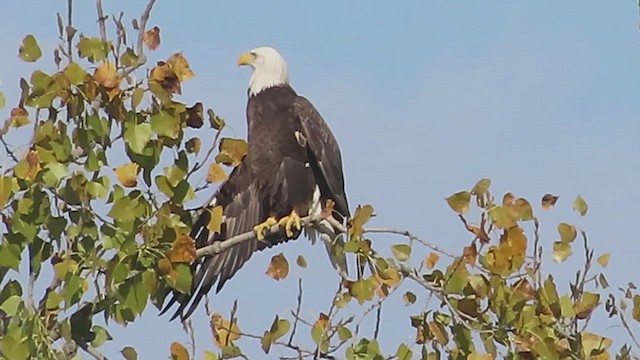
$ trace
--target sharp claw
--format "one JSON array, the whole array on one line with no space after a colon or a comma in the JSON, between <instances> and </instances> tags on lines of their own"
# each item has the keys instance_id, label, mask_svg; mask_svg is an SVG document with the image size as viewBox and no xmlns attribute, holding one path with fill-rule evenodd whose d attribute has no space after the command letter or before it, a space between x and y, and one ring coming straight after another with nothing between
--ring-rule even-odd
<instances>
[{"instance_id":1,"label":"sharp claw","mask_svg":"<svg viewBox=\"0 0 640 360\"><path fill-rule=\"evenodd\" d=\"M265 234L269 231L272 226L278 223L276 219L273 217L268 217L264 222L257 225L253 228L257 239L260 241L263 241L265 237Z\"/></svg>"},{"instance_id":2,"label":"sharp claw","mask_svg":"<svg viewBox=\"0 0 640 360\"><path fill-rule=\"evenodd\" d=\"M285 231L287 237L291 238L295 235L292 229L294 226L297 230L301 230L302 226L300 217L294 209L290 215L284 217L278 222L281 227L284 227Z\"/></svg>"}]
</instances>

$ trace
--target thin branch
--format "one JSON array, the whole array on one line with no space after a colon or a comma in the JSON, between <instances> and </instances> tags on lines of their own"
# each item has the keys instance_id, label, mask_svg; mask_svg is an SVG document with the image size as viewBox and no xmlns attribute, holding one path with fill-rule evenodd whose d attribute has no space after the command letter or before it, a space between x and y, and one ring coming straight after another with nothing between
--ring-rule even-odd
<instances>
[{"instance_id":1,"label":"thin branch","mask_svg":"<svg viewBox=\"0 0 640 360\"><path fill-rule=\"evenodd\" d=\"M100 32L101 39L103 44L103 46L105 46L107 42L106 23L106 18L104 14L102 3L102 0L97 0L96 3L97 10L98 16L98 21Z\"/></svg>"},{"instance_id":2,"label":"thin branch","mask_svg":"<svg viewBox=\"0 0 640 360\"><path fill-rule=\"evenodd\" d=\"M292 343L297 329L297 325L298 325L302 302L302 278L298 278L298 288L297 305L296 310L294 316L294 321L292 331L289 338L288 343L290 344Z\"/></svg>"},{"instance_id":3,"label":"thin branch","mask_svg":"<svg viewBox=\"0 0 640 360\"><path fill-rule=\"evenodd\" d=\"M67 54L69 61L73 61L73 55L72 36L73 32L70 32L67 27L67 30ZM73 11L73 0L68 0L67 4L68 6L67 21L67 25L68 27L72 27Z\"/></svg>"},{"instance_id":4,"label":"thin branch","mask_svg":"<svg viewBox=\"0 0 640 360\"><path fill-rule=\"evenodd\" d=\"M30 272L28 285L27 292L26 306L31 309L35 309L34 300L34 291L35 283L37 279L37 275L32 269Z\"/></svg>"},{"instance_id":5,"label":"thin branch","mask_svg":"<svg viewBox=\"0 0 640 360\"><path fill-rule=\"evenodd\" d=\"M211 256L225 251L234 246L248 241L257 240L256 234L252 231L248 231L248 232L232 237L223 242L216 242L196 250L196 258L200 258L204 256ZM318 222L324 219L323 214L308 216L301 218L301 223L305 226ZM278 223L270 228L265 237L269 237L278 234L285 236L284 231Z\"/></svg>"},{"instance_id":6,"label":"thin branch","mask_svg":"<svg viewBox=\"0 0 640 360\"><path fill-rule=\"evenodd\" d=\"M446 251L438 246L419 237L415 235L407 230L398 229L394 228L368 228L364 229L364 233L379 233L394 234L403 236L408 238L413 241L416 241L432 249L433 250L453 258L459 257Z\"/></svg>"}]
</instances>

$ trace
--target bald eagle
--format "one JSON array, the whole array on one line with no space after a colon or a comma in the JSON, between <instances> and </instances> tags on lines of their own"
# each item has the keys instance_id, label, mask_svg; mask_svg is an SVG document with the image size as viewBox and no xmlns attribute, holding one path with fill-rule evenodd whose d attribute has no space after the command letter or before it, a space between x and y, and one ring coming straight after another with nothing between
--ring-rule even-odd
<instances>
[{"instance_id":1,"label":"bald eagle","mask_svg":"<svg viewBox=\"0 0 640 360\"><path fill-rule=\"evenodd\" d=\"M290 84L287 64L279 52L271 47L259 47L240 55L237 65L248 65L253 69L248 88L248 101L246 111L248 127L248 152L241 164L232 171L227 181L222 184L202 211L192 229L191 234L198 248L217 242L222 242L237 235L250 231L255 231L256 239L236 245L221 253L201 258L191 267L194 274L190 295L176 293L160 314L166 312L176 301L180 304L171 320L179 316L184 320L190 316L201 300L217 282L216 293L220 291L225 283L249 260L253 253L299 237L301 230L301 217L318 213L324 210L327 205L333 206L333 216L341 223L350 216L347 198L345 194L341 153L336 139L320 114L309 100L297 94ZM207 227L211 217L211 208L222 205L224 222L220 233L211 233ZM279 223L283 234L272 238L265 238L266 230ZM305 229L310 238L317 236L317 229ZM335 235L335 230L325 221L324 229ZM190 302L188 310L184 312Z\"/></svg>"}]
</instances>

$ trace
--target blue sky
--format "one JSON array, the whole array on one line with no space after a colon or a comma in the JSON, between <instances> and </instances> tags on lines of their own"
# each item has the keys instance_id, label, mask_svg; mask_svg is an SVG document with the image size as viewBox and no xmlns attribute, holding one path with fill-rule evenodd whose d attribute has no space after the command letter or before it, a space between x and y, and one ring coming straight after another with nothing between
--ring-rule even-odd
<instances>
[{"instance_id":1,"label":"blue sky","mask_svg":"<svg viewBox=\"0 0 640 360\"><path fill-rule=\"evenodd\" d=\"M443 199L457 190L470 189L479 178L490 177L497 197L508 191L529 198L541 220L543 241L549 256L557 222L566 221L586 228L597 255L610 250L613 258L606 273L614 288L638 279L629 270L635 268L640 240L633 230L640 219L639 205L640 109L640 56L637 2L555 1L519 2L492 1L472 2L408 1L401 3L362 0L309 2L283 1L222 2L218 1L157 2L149 24L161 27L162 44L152 58L165 58L176 51L184 51L197 77L184 84L181 100L189 103L201 101L223 115L234 130L226 135L245 136L246 92L249 70L234 65L239 53L264 44L278 48L289 62L292 85L318 107L341 143L350 205L371 203L378 211L373 225L406 228L457 254L471 240ZM215 310L227 315L237 297L242 330L260 333L270 326L274 313L285 314L295 306L296 280L301 274L305 281L305 316L310 319L327 310L337 277L331 273L323 248L301 240L255 256L211 303ZM19 76L28 77L35 67L14 57L23 35L33 32L46 54L37 66L54 69L48 56L56 43L56 11L64 12L65 1L27 1L5 3L0 18L0 79L9 104L0 114L3 120L16 100ZM104 347L105 353L113 356L125 345L135 346L143 359L167 357L171 341L188 341L178 322L170 323L149 306L142 320L126 328L112 327L116 341ZM386 325L381 334L386 351L393 352L397 342L413 337L406 319L395 315L419 312L420 304L392 315L392 306L402 304L398 292L384 311ZM304 271L293 266L291 276L279 284L263 275L271 256L283 250L292 262L297 254L305 254L311 265ZM75 25L88 35L97 36L93 1L76 2ZM105 9L108 14L124 11L127 19L140 14L146 2L108 1ZM573 277L579 258L560 265L547 261L545 268L564 284ZM213 349L206 319L195 317L199 351ZM539 199L546 191L561 195L557 208L548 213L540 210ZM579 192L590 204L589 216L581 218L571 211L571 203ZM616 348L629 341L620 330L599 321L592 324L614 337ZM403 240L382 236L373 238L380 249ZM251 358L262 358L253 345Z\"/></svg>"}]
</instances>

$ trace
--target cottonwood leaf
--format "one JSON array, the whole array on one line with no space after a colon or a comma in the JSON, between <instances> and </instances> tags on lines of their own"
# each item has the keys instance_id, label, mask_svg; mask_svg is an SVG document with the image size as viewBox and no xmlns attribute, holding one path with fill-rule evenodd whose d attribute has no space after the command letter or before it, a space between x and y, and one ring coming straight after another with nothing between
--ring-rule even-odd
<instances>
[{"instance_id":1,"label":"cottonwood leaf","mask_svg":"<svg viewBox=\"0 0 640 360\"><path fill-rule=\"evenodd\" d=\"M578 212L581 216L585 216L587 214L588 210L588 205L584 199L579 195L578 195L573 204L573 209Z\"/></svg>"},{"instance_id":2,"label":"cottonwood leaf","mask_svg":"<svg viewBox=\"0 0 640 360\"><path fill-rule=\"evenodd\" d=\"M308 265L306 260L304 256L300 255L298 255L296 260L296 264L300 267L304 269L305 267L306 269Z\"/></svg>"},{"instance_id":3,"label":"cottonwood leaf","mask_svg":"<svg viewBox=\"0 0 640 360\"><path fill-rule=\"evenodd\" d=\"M185 149L186 149L188 153L193 153L197 154L200 152L201 146L201 142L200 138L196 137L194 137L190 139L185 143Z\"/></svg>"},{"instance_id":4,"label":"cottonwood leaf","mask_svg":"<svg viewBox=\"0 0 640 360\"><path fill-rule=\"evenodd\" d=\"M405 306L411 305L415 303L417 299L416 295L412 292L408 291L403 295L403 301L404 299Z\"/></svg>"},{"instance_id":5,"label":"cottonwood leaf","mask_svg":"<svg viewBox=\"0 0 640 360\"><path fill-rule=\"evenodd\" d=\"M351 225L348 230L349 236L354 238L358 238L362 236L364 232L363 226L370 220L374 213L374 209L372 206L367 204L367 205L357 207L355 214L351 220Z\"/></svg>"},{"instance_id":6,"label":"cottonwood leaf","mask_svg":"<svg viewBox=\"0 0 640 360\"><path fill-rule=\"evenodd\" d=\"M435 265L439 259L440 256L436 253L435 252L431 252L427 257L425 260L425 265L427 268L428 269L432 269Z\"/></svg>"},{"instance_id":7,"label":"cottonwood leaf","mask_svg":"<svg viewBox=\"0 0 640 360\"><path fill-rule=\"evenodd\" d=\"M118 180L123 186L128 187L135 187L137 184L137 175L139 171L139 165L135 163L129 163L119 167L115 169L116 176Z\"/></svg>"},{"instance_id":8,"label":"cottonwood leaf","mask_svg":"<svg viewBox=\"0 0 640 360\"><path fill-rule=\"evenodd\" d=\"M105 62L97 68L93 76L94 80L99 84L104 87L108 89L112 89L118 87L121 79L117 73L115 64L109 62Z\"/></svg>"},{"instance_id":9,"label":"cottonwood leaf","mask_svg":"<svg viewBox=\"0 0 640 360\"><path fill-rule=\"evenodd\" d=\"M34 62L38 60L42 55L41 50L34 36L29 34L24 37L18 52L18 57L26 62Z\"/></svg>"},{"instance_id":10,"label":"cottonwood leaf","mask_svg":"<svg viewBox=\"0 0 640 360\"><path fill-rule=\"evenodd\" d=\"M541 202L542 207L544 210L548 210L552 209L555 205L559 197L555 195L548 193L542 197Z\"/></svg>"},{"instance_id":11,"label":"cottonwood leaf","mask_svg":"<svg viewBox=\"0 0 640 360\"><path fill-rule=\"evenodd\" d=\"M214 336L214 342L219 348L223 349L230 345L234 341L240 338L240 329L236 321L233 321L233 325L229 320L224 319L220 313L214 313L211 317L210 325Z\"/></svg>"},{"instance_id":12,"label":"cottonwood leaf","mask_svg":"<svg viewBox=\"0 0 640 360\"><path fill-rule=\"evenodd\" d=\"M143 36L143 41L147 48L153 51L157 49L159 46L161 41L160 36L160 28L156 26L153 27L153 28L145 32Z\"/></svg>"},{"instance_id":13,"label":"cottonwood leaf","mask_svg":"<svg viewBox=\"0 0 640 360\"><path fill-rule=\"evenodd\" d=\"M566 259L572 255L572 249L570 244L560 241L556 241L553 245L553 260L558 263L564 262Z\"/></svg>"},{"instance_id":14,"label":"cottonwood leaf","mask_svg":"<svg viewBox=\"0 0 640 360\"><path fill-rule=\"evenodd\" d=\"M195 242L190 236L186 235L180 235L174 240L172 244L172 248L168 255L169 260L173 263L186 263L190 264L194 262L196 257L196 253Z\"/></svg>"},{"instance_id":15,"label":"cottonwood leaf","mask_svg":"<svg viewBox=\"0 0 640 360\"><path fill-rule=\"evenodd\" d=\"M132 347L128 346L126 347L125 347L120 351L123 356L124 356L126 360L137 360L138 358L138 356L136 350Z\"/></svg>"},{"instance_id":16,"label":"cottonwood leaf","mask_svg":"<svg viewBox=\"0 0 640 360\"><path fill-rule=\"evenodd\" d=\"M177 76L180 82L183 82L190 79L194 77L195 75L191 69L188 62L181 52L172 54L167 61L171 68Z\"/></svg>"},{"instance_id":17,"label":"cottonwood leaf","mask_svg":"<svg viewBox=\"0 0 640 360\"><path fill-rule=\"evenodd\" d=\"M170 346L171 356L172 360L189 360L189 355L187 349L181 344L177 342L173 342Z\"/></svg>"},{"instance_id":18,"label":"cottonwood leaf","mask_svg":"<svg viewBox=\"0 0 640 360\"><path fill-rule=\"evenodd\" d=\"M209 222L207 225L207 229L213 233L221 233L221 229L223 218L223 206L219 205L214 207L215 208L208 210L204 210L207 211L211 211L211 217Z\"/></svg>"},{"instance_id":19,"label":"cottonwood leaf","mask_svg":"<svg viewBox=\"0 0 640 360\"><path fill-rule=\"evenodd\" d=\"M248 151L248 146L247 142L241 139L223 138L219 145L219 153L215 159L217 163L221 163L225 165L235 167L239 165Z\"/></svg>"},{"instance_id":20,"label":"cottonwood leaf","mask_svg":"<svg viewBox=\"0 0 640 360\"><path fill-rule=\"evenodd\" d=\"M394 256L397 260L402 262L408 260L411 254L411 246L410 246L406 244L397 244L391 246L391 249Z\"/></svg>"},{"instance_id":21,"label":"cottonwood leaf","mask_svg":"<svg viewBox=\"0 0 640 360\"><path fill-rule=\"evenodd\" d=\"M606 268L609 262L610 258L610 253L607 253L602 255L597 258L597 262L604 268Z\"/></svg>"},{"instance_id":22,"label":"cottonwood leaf","mask_svg":"<svg viewBox=\"0 0 640 360\"><path fill-rule=\"evenodd\" d=\"M289 264L286 258L283 253L281 253L273 256L269 265L266 272L267 275L272 278L279 281L287 277L289 272Z\"/></svg>"},{"instance_id":23,"label":"cottonwood leaf","mask_svg":"<svg viewBox=\"0 0 640 360\"><path fill-rule=\"evenodd\" d=\"M564 223L560 223L557 229L560 236L560 241L567 243L572 243L575 239L577 235L577 231L575 227L572 225Z\"/></svg>"},{"instance_id":24,"label":"cottonwood leaf","mask_svg":"<svg viewBox=\"0 0 640 360\"><path fill-rule=\"evenodd\" d=\"M31 122L28 117L28 113L25 109L20 107L17 107L12 109L10 113L10 117L8 120L8 126L11 127L18 128L28 124ZM3 132L7 131L3 128ZM7 125L4 126L7 127Z\"/></svg>"},{"instance_id":25,"label":"cottonwood leaf","mask_svg":"<svg viewBox=\"0 0 640 360\"><path fill-rule=\"evenodd\" d=\"M221 182L227 179L229 177L228 176L224 171L221 166L217 163L212 163L209 167L207 174L206 181L209 183L214 183Z\"/></svg>"},{"instance_id":26,"label":"cottonwood leaf","mask_svg":"<svg viewBox=\"0 0 640 360\"><path fill-rule=\"evenodd\" d=\"M446 200L448 204L452 210L459 214L464 214L469 211L469 206L471 197L471 193L467 191L461 191L449 196Z\"/></svg>"}]
</instances>

